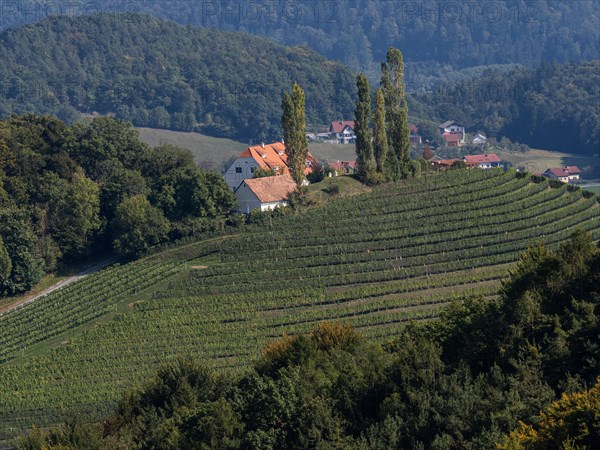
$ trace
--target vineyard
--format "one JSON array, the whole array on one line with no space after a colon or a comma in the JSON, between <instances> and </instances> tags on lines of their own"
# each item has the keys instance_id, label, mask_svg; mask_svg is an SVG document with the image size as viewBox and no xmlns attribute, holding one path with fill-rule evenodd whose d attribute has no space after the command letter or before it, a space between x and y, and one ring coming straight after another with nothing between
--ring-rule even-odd
<instances>
[{"instance_id":1,"label":"vineyard","mask_svg":"<svg viewBox=\"0 0 600 450\"><path fill-rule=\"evenodd\" d=\"M369 193L339 198L299 215L271 218L264 227L253 226L237 234L182 246L130 264L113 266L0 318L0 442L10 446L10 439L33 424L53 424L74 409L82 417L95 417L108 411L128 388L141 385L158 365L182 355L204 360L208 366L241 372L268 341L281 335L305 332L324 320L344 321L360 329L363 334L382 340L392 339L404 322L434 319L449 302L468 298L485 299L496 297L501 282L522 251L540 242L553 248L568 238L577 227L587 231L600 241L600 206L595 194L551 185L516 172L460 170L441 174L430 174L418 180L379 187Z\"/></svg>"}]
</instances>

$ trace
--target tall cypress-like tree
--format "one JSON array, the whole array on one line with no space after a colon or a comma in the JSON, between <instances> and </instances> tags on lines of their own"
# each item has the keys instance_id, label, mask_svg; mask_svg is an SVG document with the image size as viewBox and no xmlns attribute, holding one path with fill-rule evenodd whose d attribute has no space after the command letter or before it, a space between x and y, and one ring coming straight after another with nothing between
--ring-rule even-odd
<instances>
[{"instance_id":1,"label":"tall cypress-like tree","mask_svg":"<svg viewBox=\"0 0 600 450\"><path fill-rule=\"evenodd\" d=\"M387 53L386 63L382 63L382 78L381 83L385 99L386 111L386 123L389 148L394 155L389 155L390 166L388 170L390 177L395 179L407 176L410 159L410 134L408 122L408 110L404 94L404 66L402 54L398 49L390 48Z\"/></svg>"},{"instance_id":2,"label":"tall cypress-like tree","mask_svg":"<svg viewBox=\"0 0 600 450\"><path fill-rule=\"evenodd\" d=\"M386 118L385 99L382 88L378 88L375 94L375 109L373 121L374 147L374 153L376 164L376 169L378 173L383 173L388 150L388 141L386 133Z\"/></svg>"},{"instance_id":3,"label":"tall cypress-like tree","mask_svg":"<svg viewBox=\"0 0 600 450\"><path fill-rule=\"evenodd\" d=\"M396 130L397 142L399 143L396 149L395 149L400 163L401 175L405 179L409 172L409 168L411 160L410 155L410 129L408 119L408 106L405 98L403 98L398 117L398 124Z\"/></svg>"},{"instance_id":4,"label":"tall cypress-like tree","mask_svg":"<svg viewBox=\"0 0 600 450\"><path fill-rule=\"evenodd\" d=\"M364 74L358 74L357 79L358 97L356 105L355 114L356 151L357 157L357 168L359 177L364 181L368 181L374 172L373 155L372 132L370 128L371 106L371 100L369 82Z\"/></svg>"},{"instance_id":5,"label":"tall cypress-like tree","mask_svg":"<svg viewBox=\"0 0 600 450\"><path fill-rule=\"evenodd\" d=\"M306 137L305 98L305 94L302 88L295 82L292 88L292 92L291 97L286 91L282 101L282 125L288 163L293 178L298 186L301 186L304 181L304 172L306 165L306 160L308 153L308 143Z\"/></svg>"}]
</instances>

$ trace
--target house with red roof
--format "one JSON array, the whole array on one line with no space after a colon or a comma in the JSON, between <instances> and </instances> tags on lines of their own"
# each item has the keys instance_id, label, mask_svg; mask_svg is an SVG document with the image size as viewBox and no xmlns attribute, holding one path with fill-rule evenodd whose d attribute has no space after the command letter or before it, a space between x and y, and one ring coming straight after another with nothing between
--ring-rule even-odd
<instances>
[{"instance_id":1,"label":"house with red roof","mask_svg":"<svg viewBox=\"0 0 600 450\"><path fill-rule=\"evenodd\" d=\"M444 132L446 133L442 134L442 138L448 147L457 147L461 145L461 137L458 133L454 133Z\"/></svg>"},{"instance_id":2,"label":"house with red roof","mask_svg":"<svg viewBox=\"0 0 600 450\"><path fill-rule=\"evenodd\" d=\"M477 167L483 169L489 169L502 166L502 159L498 155L491 153L487 154L479 155L466 155L464 158L464 162L470 167Z\"/></svg>"},{"instance_id":3,"label":"house with red roof","mask_svg":"<svg viewBox=\"0 0 600 450\"><path fill-rule=\"evenodd\" d=\"M348 161L337 161L328 161L328 165L330 169L334 172L335 176L341 175L352 174L356 172L356 160Z\"/></svg>"},{"instance_id":4,"label":"house with red roof","mask_svg":"<svg viewBox=\"0 0 600 450\"><path fill-rule=\"evenodd\" d=\"M236 197L239 203L239 212L248 214L253 210L265 211L288 205L288 197L296 188L296 183L288 173L284 175L258 178L250 178L242 181L235 191Z\"/></svg>"},{"instance_id":5,"label":"house with red roof","mask_svg":"<svg viewBox=\"0 0 600 450\"><path fill-rule=\"evenodd\" d=\"M457 158L451 159L442 159L436 156L430 160L430 164L434 167L440 169L447 169L452 167L458 162L462 161L463 160Z\"/></svg>"},{"instance_id":6,"label":"house with red roof","mask_svg":"<svg viewBox=\"0 0 600 450\"><path fill-rule=\"evenodd\" d=\"M330 124L329 134L332 139L336 139L340 144L346 144L355 143L356 139L355 128L355 121L337 121Z\"/></svg>"},{"instance_id":7,"label":"house with red roof","mask_svg":"<svg viewBox=\"0 0 600 450\"><path fill-rule=\"evenodd\" d=\"M454 147L459 146L465 143L465 127L455 121L449 120L439 125L438 127L440 130L443 139L449 147Z\"/></svg>"},{"instance_id":8,"label":"house with red roof","mask_svg":"<svg viewBox=\"0 0 600 450\"><path fill-rule=\"evenodd\" d=\"M257 169L262 169L266 171L272 171L278 175L283 175L290 174L284 142L276 142L271 144L263 144L249 147L241 153L237 159L233 162L224 175L226 182L234 192L242 182L247 179L253 178ZM306 167L304 171L305 177L318 168L318 162L309 152L306 159Z\"/></svg>"},{"instance_id":9,"label":"house with red roof","mask_svg":"<svg viewBox=\"0 0 600 450\"><path fill-rule=\"evenodd\" d=\"M542 174L545 176L552 179L557 179L560 181L567 183L574 180L579 180L581 172L577 166L567 166L563 168L550 168Z\"/></svg>"}]
</instances>

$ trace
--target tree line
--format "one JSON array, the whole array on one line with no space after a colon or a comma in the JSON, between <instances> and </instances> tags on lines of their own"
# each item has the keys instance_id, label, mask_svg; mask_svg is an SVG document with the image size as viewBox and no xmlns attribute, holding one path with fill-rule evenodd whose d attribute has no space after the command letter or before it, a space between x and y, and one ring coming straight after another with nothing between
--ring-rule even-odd
<instances>
[{"instance_id":1,"label":"tree line","mask_svg":"<svg viewBox=\"0 0 600 450\"><path fill-rule=\"evenodd\" d=\"M507 73L499 70L488 70L479 78L439 87L428 94L416 95L411 103L412 112L417 117L435 119L441 122L450 119L460 122L473 132L480 131L499 139L506 137L534 148L550 149L573 153L592 155L600 153L600 103L598 99L598 87L600 83L600 60L586 63L570 64L545 63L536 68L517 68ZM435 126L427 127L424 123L423 129L432 129L430 133L435 133Z\"/></svg>"},{"instance_id":2,"label":"tree line","mask_svg":"<svg viewBox=\"0 0 600 450\"><path fill-rule=\"evenodd\" d=\"M380 86L375 92L375 110L373 114L371 107L372 102L371 91L367 77L363 73L357 76L358 97L355 112L355 121L357 169L359 178L368 183L377 183L386 180L395 180L407 178L410 174L415 175L420 171L420 164L410 158L410 134L408 120L408 105L405 97L404 78L404 63L402 54L398 49L390 48L387 54L386 62L381 64L381 81Z\"/></svg>"},{"instance_id":3,"label":"tree line","mask_svg":"<svg viewBox=\"0 0 600 450\"><path fill-rule=\"evenodd\" d=\"M461 2L422 0L400 3L394 0L297 0L293 2L247 1L225 0L208 4L202 2L147 0L128 3L108 1L91 5L86 1L62 0L46 5L35 0L24 0L6 6L0 27L10 27L42 18L49 14L77 15L97 11L129 15L134 11L153 14L182 24L263 35L286 45L305 45L327 57L344 62L355 70L375 74L378 69L378 61L385 59L387 47L403 48L406 59L412 63L408 72L410 82L420 82L419 77L437 75L442 79L454 69L495 64L515 64L533 65L543 61L565 62L598 59L600 48L598 37L598 8L594 0L563 2L552 0L509 0Z\"/></svg>"},{"instance_id":4,"label":"tree line","mask_svg":"<svg viewBox=\"0 0 600 450\"><path fill-rule=\"evenodd\" d=\"M249 139L281 139L279 104L283 91L296 79L307 91L307 121L320 124L351 116L354 73L341 63L332 62L308 49L284 47L267 39L242 33L221 32L213 29L198 29L145 15L132 14L122 15L97 14L83 17L54 17L30 26L3 31L0 37L0 118L23 113L53 114L71 124L82 114L113 114L138 126L186 131L194 130L218 136Z\"/></svg>"},{"instance_id":5,"label":"tree line","mask_svg":"<svg viewBox=\"0 0 600 450\"><path fill-rule=\"evenodd\" d=\"M269 344L248 371L237 376L211 371L189 359L165 364L145 386L125 395L112 415L92 425L73 419L53 430L34 430L20 440L20 448L126 448L287 449L324 448L356 449L407 448L444 450L501 448L508 449L595 448L600 438L597 425L599 411L597 370L600 352L597 342L600 322L600 250L588 234L578 231L555 251L539 246L524 253L497 296L491 300L477 299L453 304L438 321L408 324L398 339L382 344L364 338L355 330L342 324L323 323L308 335L286 336Z\"/></svg>"},{"instance_id":6,"label":"tree line","mask_svg":"<svg viewBox=\"0 0 600 450\"><path fill-rule=\"evenodd\" d=\"M234 206L236 199L220 175L202 170L195 165L191 152L169 145L152 148L141 142L131 124L117 119L102 118L69 126L55 117L27 115L0 121L0 296L21 293L31 288L45 272L55 271L60 264L70 262L110 248L127 257L136 257L155 245L174 239L223 227L226 215Z\"/></svg>"}]
</instances>

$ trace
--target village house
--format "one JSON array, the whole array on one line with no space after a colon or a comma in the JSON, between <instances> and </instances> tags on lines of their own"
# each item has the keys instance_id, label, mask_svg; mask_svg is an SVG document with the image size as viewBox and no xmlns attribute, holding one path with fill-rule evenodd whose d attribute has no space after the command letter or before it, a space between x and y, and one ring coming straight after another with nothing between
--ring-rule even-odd
<instances>
[{"instance_id":1,"label":"village house","mask_svg":"<svg viewBox=\"0 0 600 450\"><path fill-rule=\"evenodd\" d=\"M462 144L461 140L460 135L456 133L452 133L446 132L442 134L442 138L448 147L458 147Z\"/></svg>"},{"instance_id":2,"label":"village house","mask_svg":"<svg viewBox=\"0 0 600 450\"><path fill-rule=\"evenodd\" d=\"M332 172L334 176L344 175L351 174L355 174L356 170L356 161L328 161L328 165Z\"/></svg>"},{"instance_id":3,"label":"village house","mask_svg":"<svg viewBox=\"0 0 600 450\"><path fill-rule=\"evenodd\" d=\"M235 195L239 203L239 212L247 214L254 210L265 211L288 205L288 197L296 188L296 184L289 174L284 175L258 178L244 179L235 191Z\"/></svg>"},{"instance_id":4,"label":"village house","mask_svg":"<svg viewBox=\"0 0 600 450\"><path fill-rule=\"evenodd\" d=\"M486 136L485 136L482 134L478 134L472 139L472 143L475 145L482 145L486 144L487 140Z\"/></svg>"},{"instance_id":5,"label":"village house","mask_svg":"<svg viewBox=\"0 0 600 450\"><path fill-rule=\"evenodd\" d=\"M495 154L491 153L490 154L478 155L466 155L464 158L464 162L470 167L477 167L483 169L488 169L500 167L502 163L502 159Z\"/></svg>"},{"instance_id":6,"label":"village house","mask_svg":"<svg viewBox=\"0 0 600 450\"><path fill-rule=\"evenodd\" d=\"M415 145L422 144L422 138L419 134L419 128L415 125L410 124L410 143L411 145Z\"/></svg>"},{"instance_id":7,"label":"village house","mask_svg":"<svg viewBox=\"0 0 600 450\"><path fill-rule=\"evenodd\" d=\"M560 181L567 183L574 180L579 180L581 172L577 166L568 166L563 168L550 168L546 170L543 174L545 176L552 179L557 179Z\"/></svg>"},{"instance_id":8,"label":"village house","mask_svg":"<svg viewBox=\"0 0 600 450\"><path fill-rule=\"evenodd\" d=\"M438 128L440 128L442 134L445 133L459 134L462 135L462 139L464 139L465 130L464 126L454 121L451 120L439 125Z\"/></svg>"},{"instance_id":9,"label":"village house","mask_svg":"<svg viewBox=\"0 0 600 450\"><path fill-rule=\"evenodd\" d=\"M329 133L330 137L337 140L341 144L348 144L355 143L356 139L355 128L355 121L339 121L335 122L332 122L330 126Z\"/></svg>"},{"instance_id":10,"label":"village house","mask_svg":"<svg viewBox=\"0 0 600 450\"><path fill-rule=\"evenodd\" d=\"M429 161L432 167L440 169L447 169L453 167L457 162L461 162L463 160L457 158L451 159L442 159L436 156L432 157Z\"/></svg>"},{"instance_id":11,"label":"village house","mask_svg":"<svg viewBox=\"0 0 600 450\"><path fill-rule=\"evenodd\" d=\"M282 141L266 145L264 144L256 146L249 147L241 153L224 174L225 181L234 192L243 181L254 177L256 170L260 168L266 171L273 171L278 175L284 175L290 173L287 161L287 156L285 152L285 145ZM318 168L318 163L314 157L309 153L306 160L306 168L304 172L305 176L309 175Z\"/></svg>"},{"instance_id":12,"label":"village house","mask_svg":"<svg viewBox=\"0 0 600 450\"><path fill-rule=\"evenodd\" d=\"M447 146L452 147L456 147L460 146L465 143L465 127L457 122L450 120L438 126L442 135L442 137Z\"/></svg>"}]
</instances>

